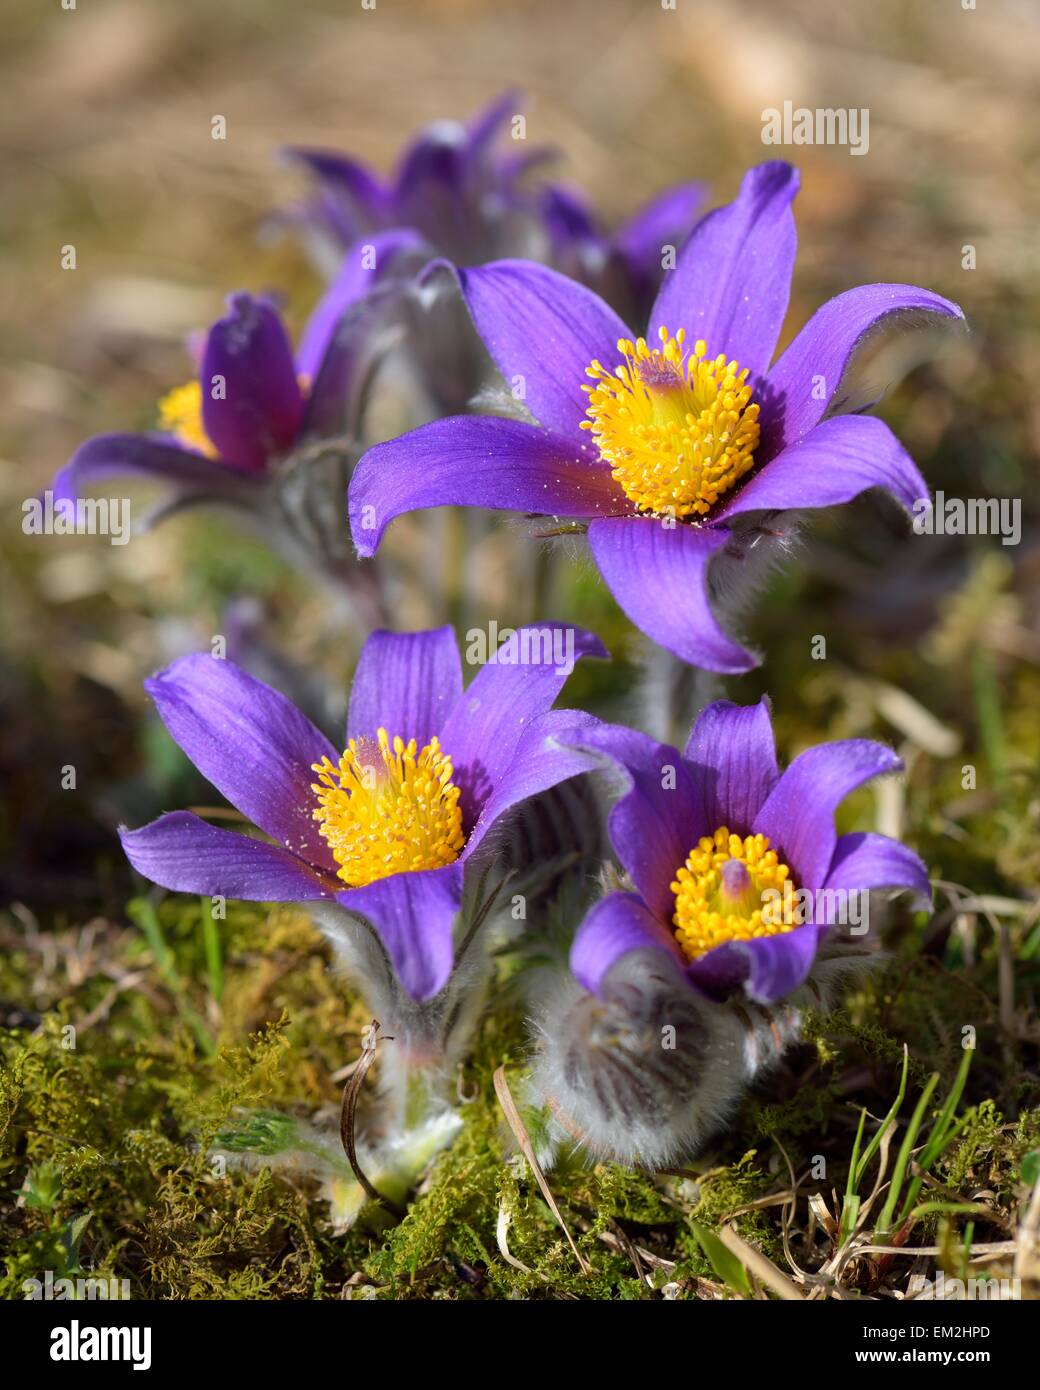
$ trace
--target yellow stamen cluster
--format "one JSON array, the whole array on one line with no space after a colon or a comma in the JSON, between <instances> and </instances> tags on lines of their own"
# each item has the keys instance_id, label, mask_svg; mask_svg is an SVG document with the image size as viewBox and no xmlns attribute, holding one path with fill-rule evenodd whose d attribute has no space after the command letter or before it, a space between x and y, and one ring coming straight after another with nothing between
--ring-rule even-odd
<instances>
[{"instance_id":1,"label":"yellow stamen cluster","mask_svg":"<svg viewBox=\"0 0 1040 1390\"><path fill-rule=\"evenodd\" d=\"M160 430L174 435L182 444L212 458L216 457L217 452L205 431L202 419L202 397L200 382L195 380L174 389L161 398L158 404Z\"/></svg>"},{"instance_id":2,"label":"yellow stamen cluster","mask_svg":"<svg viewBox=\"0 0 1040 1390\"><path fill-rule=\"evenodd\" d=\"M722 826L711 836L702 837L692 850L670 886L676 900L673 921L678 943L688 959L696 959L715 947L732 940L748 940L789 931L801 921L801 913L792 907L795 900L790 885L790 867L780 862L767 837L759 834L742 838ZM738 873L729 872L729 886L722 868L731 859L742 866ZM732 881L736 881L739 891L733 892ZM782 902L769 891L781 894Z\"/></svg>"},{"instance_id":3,"label":"yellow stamen cluster","mask_svg":"<svg viewBox=\"0 0 1040 1390\"><path fill-rule=\"evenodd\" d=\"M320 803L313 813L339 867L338 876L351 887L361 887L395 872L436 868L454 862L464 845L459 789L452 781L453 765L435 737L419 751L414 738L406 744L399 736L391 739L385 729L380 728L375 745L369 740L351 740L336 766L327 757L312 766L319 779L312 787Z\"/></svg>"},{"instance_id":4,"label":"yellow stamen cluster","mask_svg":"<svg viewBox=\"0 0 1040 1390\"><path fill-rule=\"evenodd\" d=\"M751 469L760 434L758 404L751 403L752 389L746 384L747 372L721 354L708 360L706 342L696 341L692 355L684 351L685 333L681 328L673 338L663 326L659 331L661 348L650 348L645 339L619 340L617 347L625 362L610 372L596 359L585 371L596 384L583 386L590 403L580 427L591 431L602 458L611 466L613 476L640 511L678 518L704 514Z\"/></svg>"}]
</instances>

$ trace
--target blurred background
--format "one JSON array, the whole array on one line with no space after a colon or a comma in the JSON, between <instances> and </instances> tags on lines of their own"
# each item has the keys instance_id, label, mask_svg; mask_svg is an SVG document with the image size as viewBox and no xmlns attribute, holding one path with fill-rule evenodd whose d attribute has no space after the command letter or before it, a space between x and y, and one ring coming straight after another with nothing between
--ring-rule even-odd
<instances>
[{"instance_id":1,"label":"blurred background","mask_svg":"<svg viewBox=\"0 0 1040 1390\"><path fill-rule=\"evenodd\" d=\"M292 1078L267 1059L262 1079L314 1104L337 1097L328 1077L356 1047L358 1022L326 979L321 947L311 930L243 908L216 957L205 914L156 917L126 903L140 889L118 849L114 826L212 798L154 719L140 683L157 666L227 630L229 603L256 599L269 643L321 692L346 690L357 645L314 586L221 516L190 512L123 547L103 537L24 536L21 504L45 488L79 442L100 431L153 429L158 398L192 374L184 339L218 316L228 290L279 291L297 331L323 288L303 248L270 218L304 192L303 176L277 157L289 143L343 149L386 174L415 130L441 117L468 118L507 87L525 93L528 141L559 147L554 177L582 188L612 225L671 183L705 179L714 204L731 199L746 166L781 155L800 165L799 250L786 342L823 299L864 281L920 283L963 305L968 334L887 334L862 369L864 387L887 388L880 408L932 484L950 496L1021 499L1022 542L1004 547L996 537L916 537L891 502L874 495L813 519L798 557L773 578L743 632L767 657L763 670L727 684L734 700L772 694L783 757L821 739L866 735L892 742L907 760L907 777L851 799L845 822L901 834L922 853L939 885L933 922L903 929L900 982L941 981L935 994L877 992L877 1025L952 1064L935 1019L943 1002L991 1032L993 1069L972 1083L1014 1116L1035 1080L1040 949L1040 560L1036 466L1040 436L1040 188L1038 184L1040 12L1033 0L920 0L677 0L674 11L652 1L379 0L374 10L331 0L79 0L78 6L0 0L3 187L0 473L0 780L0 1021L30 1023L63 1006L131 1041L147 1031L163 1078L165 1020L180 1020L207 1059L221 1030L234 1040L294 1009ZM640 646L587 563L566 553L547 576L534 574L535 552L506 521L481 526L401 612L399 624L525 620L536 595L546 616L573 619L601 633L617 660L576 675L567 701L638 723ZM764 147L761 112L789 100L796 106L870 108L870 153L856 158L845 147ZM155 1278L194 1237L163 1176L182 1149L125 1179L152 1193L138 1233ZM237 1280L262 1236L238 1228L230 1218L217 1242ZM209 1289L204 1263L169 1265L170 1289ZM99 1152L120 1150L126 1117L87 1137ZM297 1295L312 1285L285 1263L278 1288ZM156 1104L149 1092L135 1102L135 1124ZM227 118L227 140L210 138L215 114ZM61 768L76 767L76 790L61 789ZM60 268L64 246L76 246L76 270ZM826 661L810 657L816 636L827 638Z\"/></svg>"}]
</instances>

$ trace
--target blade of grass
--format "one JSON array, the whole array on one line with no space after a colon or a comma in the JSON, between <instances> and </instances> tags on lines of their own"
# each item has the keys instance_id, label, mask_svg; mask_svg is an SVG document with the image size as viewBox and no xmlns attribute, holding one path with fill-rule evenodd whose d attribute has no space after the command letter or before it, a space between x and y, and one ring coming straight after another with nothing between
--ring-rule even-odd
<instances>
[{"instance_id":1,"label":"blade of grass","mask_svg":"<svg viewBox=\"0 0 1040 1390\"><path fill-rule=\"evenodd\" d=\"M746 1269L737 1254L728 1248L717 1233L691 1220L692 1230L707 1260L715 1273L722 1282L744 1298L750 1297L752 1292Z\"/></svg>"},{"instance_id":2,"label":"blade of grass","mask_svg":"<svg viewBox=\"0 0 1040 1390\"><path fill-rule=\"evenodd\" d=\"M166 940L156 912L152 904L146 898L135 898L127 904L127 911L130 918L142 931L164 981L168 983L175 982L179 988L180 982L176 974L174 959Z\"/></svg>"},{"instance_id":3,"label":"blade of grass","mask_svg":"<svg viewBox=\"0 0 1040 1390\"><path fill-rule=\"evenodd\" d=\"M222 1002L223 986L223 945L212 910L212 898L200 897L202 936L210 993L218 1005Z\"/></svg>"},{"instance_id":4,"label":"blade of grass","mask_svg":"<svg viewBox=\"0 0 1040 1390\"><path fill-rule=\"evenodd\" d=\"M1033 931L1020 951L1020 955L1023 960L1031 960L1040 950L1040 924Z\"/></svg>"},{"instance_id":5,"label":"blade of grass","mask_svg":"<svg viewBox=\"0 0 1040 1390\"><path fill-rule=\"evenodd\" d=\"M915 1219L923 1215L936 1213L951 1214L989 1215L991 1210L984 1205L978 1203L937 1201L926 1202L915 1208L909 1213Z\"/></svg>"},{"instance_id":6,"label":"blade of grass","mask_svg":"<svg viewBox=\"0 0 1040 1390\"><path fill-rule=\"evenodd\" d=\"M921 1154L916 1162L921 1175L915 1175L908 1189L907 1195L900 1213L899 1224L906 1220L913 1208L924 1181L924 1174L928 1174L938 1158L962 1126L954 1120L954 1115L963 1093L973 1054L972 1049L966 1049L953 1084Z\"/></svg>"},{"instance_id":7,"label":"blade of grass","mask_svg":"<svg viewBox=\"0 0 1040 1390\"><path fill-rule=\"evenodd\" d=\"M178 1012L191 1029L201 1050L208 1056L216 1055L216 1045L203 1020L187 1001L185 983L177 971L175 959L165 938L158 916L152 903L147 898L136 898L127 904L127 914L141 930L152 953L161 977L169 989Z\"/></svg>"},{"instance_id":8,"label":"blade of grass","mask_svg":"<svg viewBox=\"0 0 1040 1390\"><path fill-rule=\"evenodd\" d=\"M1001 707L1000 693L991 656L985 645L977 644L974 653L972 667L974 694L976 711L982 743L993 780L998 789L1003 789L1006 779L1005 743Z\"/></svg>"},{"instance_id":9,"label":"blade of grass","mask_svg":"<svg viewBox=\"0 0 1040 1390\"><path fill-rule=\"evenodd\" d=\"M939 1073L932 1073L913 1113L898 1153L888 1194L874 1236L879 1237L891 1231L895 1212L915 1142L926 1112L928 1103L939 1080Z\"/></svg>"},{"instance_id":10,"label":"blade of grass","mask_svg":"<svg viewBox=\"0 0 1040 1390\"><path fill-rule=\"evenodd\" d=\"M744 1269L755 1276L784 1301L804 1301L804 1296L790 1278L786 1275L761 1251L742 1238L732 1225L725 1225L718 1231L717 1238L740 1262Z\"/></svg>"},{"instance_id":11,"label":"blade of grass","mask_svg":"<svg viewBox=\"0 0 1040 1390\"><path fill-rule=\"evenodd\" d=\"M843 1245L853 1232L861 1209L861 1197L857 1194L847 1195L843 1204L839 1235L839 1245Z\"/></svg>"},{"instance_id":12,"label":"blade of grass","mask_svg":"<svg viewBox=\"0 0 1040 1390\"><path fill-rule=\"evenodd\" d=\"M590 1275L593 1269L575 1243L538 1161L526 1126L513 1097L507 1080L505 1065L500 1065L493 1074L493 1082L496 1094L507 1121L534 1176L544 1199L565 1235L583 1274Z\"/></svg>"},{"instance_id":13,"label":"blade of grass","mask_svg":"<svg viewBox=\"0 0 1040 1390\"><path fill-rule=\"evenodd\" d=\"M868 1166L880 1146L883 1136L894 1122L906 1093L909 1057L908 1048L904 1043L903 1054L903 1066L900 1084L896 1097L877 1132L876 1132L863 1157L856 1172L855 1189L857 1191Z\"/></svg>"},{"instance_id":14,"label":"blade of grass","mask_svg":"<svg viewBox=\"0 0 1040 1390\"><path fill-rule=\"evenodd\" d=\"M963 1280L967 1281L971 1258L971 1250L974 1238L975 1221L970 1221L965 1224L962 1243L962 1254L960 1272L960 1276Z\"/></svg>"},{"instance_id":15,"label":"blade of grass","mask_svg":"<svg viewBox=\"0 0 1040 1390\"><path fill-rule=\"evenodd\" d=\"M839 1244L843 1244L855 1225L855 1215L859 1209L859 1198L856 1192L856 1176L858 1168L860 1150L867 1113L865 1107L861 1112L853 1149L845 1194L842 1206L839 1235Z\"/></svg>"},{"instance_id":16,"label":"blade of grass","mask_svg":"<svg viewBox=\"0 0 1040 1390\"><path fill-rule=\"evenodd\" d=\"M965 1049L958 1071L946 1101L922 1153L920 1166L924 1168L934 1162L945 1146L947 1132L953 1122L954 1113L962 1096L974 1054L973 1049Z\"/></svg>"}]
</instances>

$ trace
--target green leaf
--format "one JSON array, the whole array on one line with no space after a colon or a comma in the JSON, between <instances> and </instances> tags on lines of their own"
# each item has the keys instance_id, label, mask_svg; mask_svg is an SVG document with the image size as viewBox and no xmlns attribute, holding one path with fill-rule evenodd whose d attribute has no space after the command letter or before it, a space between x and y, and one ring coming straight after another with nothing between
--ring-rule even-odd
<instances>
[{"instance_id":1,"label":"green leaf","mask_svg":"<svg viewBox=\"0 0 1040 1390\"><path fill-rule=\"evenodd\" d=\"M62 1175L60 1166L55 1162L48 1160L39 1164L29 1171L25 1182L24 1199L25 1207L46 1210L53 1208L62 1189Z\"/></svg>"},{"instance_id":2,"label":"green leaf","mask_svg":"<svg viewBox=\"0 0 1040 1390\"><path fill-rule=\"evenodd\" d=\"M751 1286L745 1269L737 1258L721 1241L715 1232L692 1221L691 1226L704 1254L718 1277L722 1282L744 1296L750 1296Z\"/></svg>"},{"instance_id":3,"label":"green leaf","mask_svg":"<svg viewBox=\"0 0 1040 1390\"><path fill-rule=\"evenodd\" d=\"M79 1269L79 1246L93 1213L88 1211L70 1219L63 1227L60 1236L60 1240L66 1254L67 1269L72 1273Z\"/></svg>"}]
</instances>

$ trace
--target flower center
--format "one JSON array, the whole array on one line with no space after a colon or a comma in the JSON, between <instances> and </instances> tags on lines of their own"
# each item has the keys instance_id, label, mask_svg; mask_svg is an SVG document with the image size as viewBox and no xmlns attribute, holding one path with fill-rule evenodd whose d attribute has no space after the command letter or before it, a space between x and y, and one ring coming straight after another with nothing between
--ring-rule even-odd
<instances>
[{"instance_id":1,"label":"flower center","mask_svg":"<svg viewBox=\"0 0 1040 1390\"><path fill-rule=\"evenodd\" d=\"M459 789L452 781L453 765L435 737L419 751L414 738L407 743L379 728L376 741L351 739L337 766L326 757L312 766L319 779L312 787L320 803L313 813L339 867L337 875L352 887L360 887L394 873L440 867L455 861L464 845Z\"/></svg>"},{"instance_id":2,"label":"flower center","mask_svg":"<svg viewBox=\"0 0 1040 1390\"><path fill-rule=\"evenodd\" d=\"M617 347L625 361L610 372L596 359L585 371L595 384L581 387L589 395L589 407L581 427L592 432L602 458L611 466L613 477L640 510L675 517L703 515L753 466L753 453L760 439L759 406L751 403L752 389L746 383L748 372L722 355L708 360L705 341L696 341L692 355L684 351L685 330L680 329L673 338L663 326L659 331L661 348L650 348L645 340L619 340Z\"/></svg>"},{"instance_id":3,"label":"flower center","mask_svg":"<svg viewBox=\"0 0 1040 1390\"><path fill-rule=\"evenodd\" d=\"M207 434L202 418L202 396L201 383L197 380L192 380L168 392L158 401L159 427L160 431L171 434L182 444L210 458L218 458L218 451ZM309 394L310 379L306 374L298 374L297 381L303 396Z\"/></svg>"},{"instance_id":4,"label":"flower center","mask_svg":"<svg viewBox=\"0 0 1040 1390\"><path fill-rule=\"evenodd\" d=\"M727 941L769 936L791 930L803 920L790 879L790 868L779 860L767 837L760 834L742 838L723 827L700 839L670 885L676 899L673 919L677 941L687 958L694 960Z\"/></svg>"},{"instance_id":5,"label":"flower center","mask_svg":"<svg viewBox=\"0 0 1040 1390\"><path fill-rule=\"evenodd\" d=\"M160 430L173 435L184 445L211 458L217 457L217 451L206 433L202 419L202 398L200 381L194 380L172 390L160 399L158 405Z\"/></svg>"}]
</instances>

